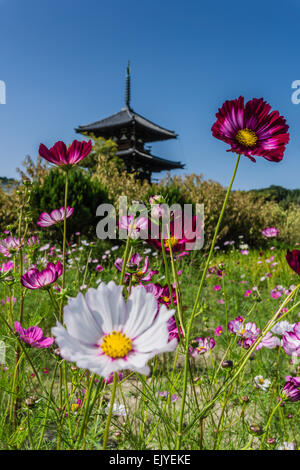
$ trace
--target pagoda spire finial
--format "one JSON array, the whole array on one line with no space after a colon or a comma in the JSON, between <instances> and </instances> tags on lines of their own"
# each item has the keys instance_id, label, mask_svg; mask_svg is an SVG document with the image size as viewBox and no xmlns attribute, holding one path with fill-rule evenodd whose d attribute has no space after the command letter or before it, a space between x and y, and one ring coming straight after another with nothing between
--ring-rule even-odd
<instances>
[{"instance_id":1,"label":"pagoda spire finial","mask_svg":"<svg viewBox=\"0 0 300 470\"><path fill-rule=\"evenodd\" d=\"M126 87L125 100L125 104L128 109L130 109L131 88L130 75L130 61L128 61L127 69L126 74Z\"/></svg>"}]
</instances>

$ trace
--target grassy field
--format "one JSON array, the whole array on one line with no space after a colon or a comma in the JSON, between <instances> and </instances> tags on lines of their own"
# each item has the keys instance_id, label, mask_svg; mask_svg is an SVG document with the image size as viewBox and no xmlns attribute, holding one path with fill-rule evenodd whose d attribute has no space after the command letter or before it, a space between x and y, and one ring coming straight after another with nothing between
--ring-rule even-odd
<instances>
[{"instance_id":1,"label":"grassy field","mask_svg":"<svg viewBox=\"0 0 300 470\"><path fill-rule=\"evenodd\" d=\"M261 253L246 246L247 241L241 237L232 244L215 247L197 309L189 343L188 370L185 382L185 343L182 337L175 352L156 355L149 362L151 372L149 376L124 370L117 385L107 440L107 449L175 449L178 438L183 390L185 386L185 405L182 421L180 449L276 449L290 446L296 448L300 445L300 417L298 404L281 399L286 376L300 376L297 360L287 355L281 346L270 349L265 347L253 352L239 371L248 349L241 343L239 335L228 332L228 323L238 317L244 317L244 323L254 322L261 331L299 282L298 276L290 268L285 259L286 248L275 243ZM14 269L3 276L0 286L1 312L0 337L6 347L6 356L0 372L0 449L102 449L114 385L106 383L100 376L62 359L57 353L55 342L51 347L38 349L18 340L19 336L14 330L14 322L22 318L21 324L25 328L37 325L42 328L45 336L51 336L51 329L58 319L60 302L112 280L119 284L121 274L114 266L115 259L123 255L125 244L120 242L114 247L105 242L89 243L79 237L74 238L67 249L66 290L57 289L60 279L47 290L21 288L19 253L8 259L15 261ZM174 264L177 274L185 332L192 311L206 258L201 251L174 260ZM47 244L35 243L27 252L22 271L26 272L33 263L40 269L50 261L62 258L62 251ZM144 257L148 256L150 269L158 271L150 282L166 286L165 268L159 254L144 242L133 248ZM290 309L285 318L290 323L300 322L296 293L294 298L284 306L285 311ZM195 338L214 338L215 345L191 355L200 344Z\"/></svg>"}]
</instances>

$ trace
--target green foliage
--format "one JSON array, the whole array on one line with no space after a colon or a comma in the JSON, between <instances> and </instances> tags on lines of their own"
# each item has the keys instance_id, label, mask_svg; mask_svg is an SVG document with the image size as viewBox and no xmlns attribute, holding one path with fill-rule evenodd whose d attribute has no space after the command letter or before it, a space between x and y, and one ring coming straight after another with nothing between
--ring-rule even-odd
<instances>
[{"instance_id":1,"label":"green foliage","mask_svg":"<svg viewBox=\"0 0 300 470\"><path fill-rule=\"evenodd\" d=\"M93 142L93 148L90 154L81 162L81 167L88 169L92 174L95 170L99 162L99 157L104 157L109 160L114 162L119 169L122 170L124 169L124 164L123 160L117 157L116 153L118 149L117 143L110 139L105 139L101 137L96 137L92 135Z\"/></svg>"},{"instance_id":2,"label":"green foliage","mask_svg":"<svg viewBox=\"0 0 300 470\"><path fill-rule=\"evenodd\" d=\"M300 189L292 189L294 190L284 188L280 186L272 185L270 187L256 190L251 190L250 193L252 193L255 198L263 198L267 201L273 201L279 203L280 206L286 209L292 204L300 205Z\"/></svg>"},{"instance_id":3,"label":"green foliage","mask_svg":"<svg viewBox=\"0 0 300 470\"><path fill-rule=\"evenodd\" d=\"M98 221L96 217L96 210L99 205L108 201L108 195L99 185L92 181L87 173L82 170L79 169L69 172L69 178L68 206L74 208L74 212L68 221L69 233L73 233L78 231L87 236L95 236L95 228ZM42 184L38 183L34 183L32 189L31 208L34 222L37 220L41 212L50 212L54 209L58 209L64 205L65 173L55 168L49 172ZM57 233L54 227L53 234Z\"/></svg>"}]
</instances>

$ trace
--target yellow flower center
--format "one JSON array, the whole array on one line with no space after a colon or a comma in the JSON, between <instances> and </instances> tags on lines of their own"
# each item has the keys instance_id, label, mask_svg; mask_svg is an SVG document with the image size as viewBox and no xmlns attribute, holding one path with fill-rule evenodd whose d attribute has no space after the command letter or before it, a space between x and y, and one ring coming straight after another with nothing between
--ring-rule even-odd
<instances>
[{"instance_id":1,"label":"yellow flower center","mask_svg":"<svg viewBox=\"0 0 300 470\"><path fill-rule=\"evenodd\" d=\"M166 296L163 296L162 298L164 302L169 302L170 298Z\"/></svg>"},{"instance_id":2,"label":"yellow flower center","mask_svg":"<svg viewBox=\"0 0 300 470\"><path fill-rule=\"evenodd\" d=\"M256 135L255 132L247 128L244 129L240 130L239 130L236 135L236 140L241 144L247 147L253 147L256 145L257 141L258 140Z\"/></svg>"},{"instance_id":3,"label":"yellow flower center","mask_svg":"<svg viewBox=\"0 0 300 470\"><path fill-rule=\"evenodd\" d=\"M264 379L262 378L260 378L259 381L260 384L264 384Z\"/></svg>"},{"instance_id":4,"label":"yellow flower center","mask_svg":"<svg viewBox=\"0 0 300 470\"><path fill-rule=\"evenodd\" d=\"M199 351L205 350L206 349L202 346L200 346L196 349Z\"/></svg>"},{"instance_id":5,"label":"yellow flower center","mask_svg":"<svg viewBox=\"0 0 300 470\"><path fill-rule=\"evenodd\" d=\"M132 350L132 341L124 333L114 331L110 334L104 336L102 344L100 346L104 354L112 358L122 358L126 356L128 352Z\"/></svg>"},{"instance_id":6,"label":"yellow flower center","mask_svg":"<svg viewBox=\"0 0 300 470\"><path fill-rule=\"evenodd\" d=\"M176 237L171 236L170 239L169 241L169 239L165 240L164 245L167 248L169 248L171 244L171 247L172 247L178 244L178 239L174 238Z\"/></svg>"},{"instance_id":7,"label":"yellow flower center","mask_svg":"<svg viewBox=\"0 0 300 470\"><path fill-rule=\"evenodd\" d=\"M76 404L72 404L71 407L72 412L76 412L79 408L79 404L77 402Z\"/></svg>"}]
</instances>

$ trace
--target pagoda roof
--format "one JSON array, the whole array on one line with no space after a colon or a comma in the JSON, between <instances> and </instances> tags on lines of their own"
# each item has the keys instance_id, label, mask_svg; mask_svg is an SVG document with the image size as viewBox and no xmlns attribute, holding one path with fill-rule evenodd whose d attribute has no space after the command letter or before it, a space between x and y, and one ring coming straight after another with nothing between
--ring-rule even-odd
<instances>
[{"instance_id":1,"label":"pagoda roof","mask_svg":"<svg viewBox=\"0 0 300 470\"><path fill-rule=\"evenodd\" d=\"M176 162L158 157L151 154L147 152L143 152L139 150L134 147L128 149L119 151L116 154L117 156L126 160L130 163L130 160L136 156L138 158L138 163L139 163L144 167L148 167L148 164L150 172L155 172L166 171L174 169L183 169L185 165L180 162ZM136 164L137 162L133 162Z\"/></svg>"},{"instance_id":2,"label":"pagoda roof","mask_svg":"<svg viewBox=\"0 0 300 470\"><path fill-rule=\"evenodd\" d=\"M90 124L79 126L74 130L78 133L87 134L93 134L97 137L111 138L114 134L114 130L121 128L135 125L136 130L144 137L145 142L161 141L173 138L177 138L177 134L156 124L134 111L128 106L127 106L119 112L99 121L94 122Z\"/></svg>"}]
</instances>

